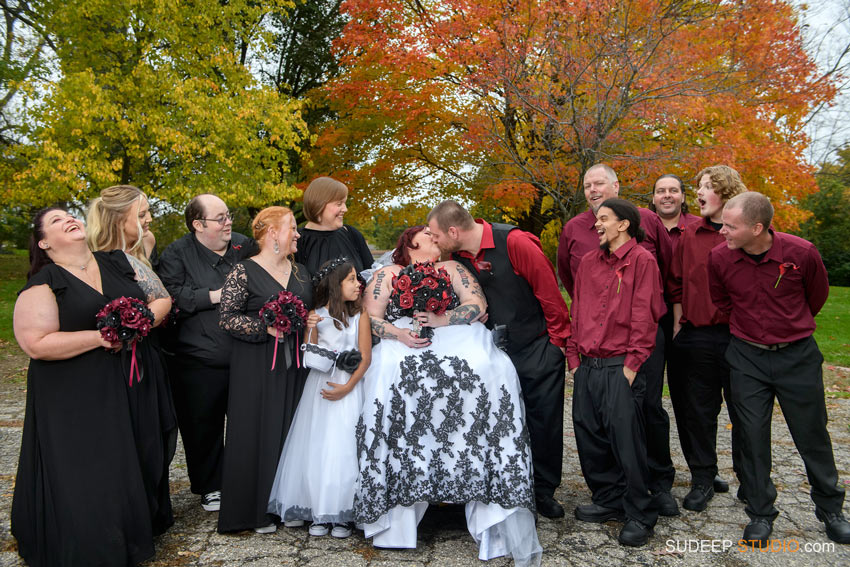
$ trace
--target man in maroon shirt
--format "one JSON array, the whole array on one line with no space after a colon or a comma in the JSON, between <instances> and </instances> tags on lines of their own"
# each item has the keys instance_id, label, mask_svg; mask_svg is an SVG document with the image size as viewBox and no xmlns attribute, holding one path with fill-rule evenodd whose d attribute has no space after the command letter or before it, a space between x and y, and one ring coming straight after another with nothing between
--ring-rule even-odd
<instances>
[{"instance_id":1,"label":"man in maroon shirt","mask_svg":"<svg viewBox=\"0 0 850 567\"><path fill-rule=\"evenodd\" d=\"M655 346L657 323L664 309L657 264L650 253L638 245L643 236L640 214L635 206L625 200L615 198L604 201L598 209L596 226L600 247L584 256L578 268L571 308L573 331L567 346L568 365L574 377L573 406L572 411L575 435L583 475L592 494L592 504L577 506L574 513L578 520L590 522L602 522L612 519L626 520L618 539L623 545L640 546L647 542L658 515L649 491L646 443L641 406L646 384L643 366Z\"/></svg>"},{"instance_id":2,"label":"man in maroon shirt","mask_svg":"<svg viewBox=\"0 0 850 567\"><path fill-rule=\"evenodd\" d=\"M668 415L662 404L664 372L664 332L659 328L655 348L643 367L646 378L646 394L643 401L643 407L650 478L649 486L661 515L674 516L679 514L678 506L670 492L675 474L670 452L669 432L670 422ZM596 212L603 201L618 196L619 188L616 172L607 164L597 164L588 169L584 177L584 193L591 210L579 214L566 223L561 235L558 250L558 271L565 289L573 297L577 266L585 254L598 248L598 235L595 228ZM645 208L638 208L641 219L641 227L647 235L640 245L650 251L657 261L661 274L665 277L672 258L672 246L666 229L657 215ZM663 279L658 287L663 287Z\"/></svg>"},{"instance_id":3,"label":"man in maroon shirt","mask_svg":"<svg viewBox=\"0 0 850 567\"><path fill-rule=\"evenodd\" d=\"M668 172L657 178L654 185L653 199L648 208L657 214L665 227L671 242L674 256L679 237L687 225L700 220L699 216L689 214L686 199L686 189L682 179L677 175ZM683 381L684 362L672 341L673 315L669 298L665 306L667 310L659 322L659 326L664 336L664 359L671 402L674 412L679 441L686 461L689 461L692 452L688 440L685 423L687 416L687 403ZM713 485L716 491L728 491L728 484L718 477Z\"/></svg>"},{"instance_id":4,"label":"man in maroon shirt","mask_svg":"<svg viewBox=\"0 0 850 567\"><path fill-rule=\"evenodd\" d=\"M686 363L677 368L678 375L675 381L668 365L668 381L672 395L674 382L685 396L685 409L677 418L683 451L691 473L691 489L683 502L684 508L694 511L703 511L716 491L728 492L728 484L719 479L716 454L717 420L724 396L732 425L732 444L733 468L740 478L740 429L731 399L729 367L724 355L730 340L728 315L719 311L711 302L708 286L707 264L710 250L725 240L719 232L722 226L721 215L725 201L747 190L737 172L724 164L704 168L696 177L699 186L697 196L702 218L686 227L678 241L667 282L668 299L673 303L672 332L676 352Z\"/></svg>"},{"instance_id":5,"label":"man in maroon shirt","mask_svg":"<svg viewBox=\"0 0 850 567\"><path fill-rule=\"evenodd\" d=\"M437 205L427 216L433 239L443 252L451 252L453 259L466 266L478 279L488 303L486 326L506 331L505 349L517 370L524 398L532 451L537 512L546 517L555 518L564 516L563 508L554 497L554 491L561 484L563 451L563 415L565 372L564 350L570 331L569 313L558 288L553 266L545 256L536 237L513 226L474 220L464 208L454 201L448 200Z\"/></svg>"},{"instance_id":6,"label":"man in maroon shirt","mask_svg":"<svg viewBox=\"0 0 850 567\"><path fill-rule=\"evenodd\" d=\"M816 326L814 318L826 301L829 289L826 271L817 249L807 240L770 229L774 209L764 195L747 191L729 200L722 213L723 226L721 233L727 241L710 250L708 267L711 299L720 311L729 313L732 338L726 356L731 368L732 402L736 409L743 444L741 463L743 486L747 501L746 511L751 520L743 532L743 540L766 543L771 533L773 522L778 513L774 506L776 490L771 478L771 421L775 397L779 402L794 442L804 462L818 519L825 522L827 537L839 543L850 543L850 526L843 516L844 489L837 485L838 479L827 423L822 374L823 358L812 336Z\"/></svg>"}]
</instances>

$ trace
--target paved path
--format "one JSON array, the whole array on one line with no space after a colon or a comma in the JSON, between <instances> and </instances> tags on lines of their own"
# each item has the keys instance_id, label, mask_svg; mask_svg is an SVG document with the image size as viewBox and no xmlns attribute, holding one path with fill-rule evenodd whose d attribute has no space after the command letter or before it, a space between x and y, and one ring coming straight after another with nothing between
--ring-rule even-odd
<instances>
[{"instance_id":1,"label":"paved path","mask_svg":"<svg viewBox=\"0 0 850 567\"><path fill-rule=\"evenodd\" d=\"M571 518L574 505L589 502L589 494L581 476L572 432L569 399L565 416L565 447L563 484L556 495L568 510L568 518L555 521L541 518L537 528L544 550L543 565L607 566L611 565L760 566L787 565L850 566L850 547L830 543L815 516L803 467L778 408L774 418L774 479L779 492L777 507L781 511L774 528L775 551L743 550L736 543L747 520L743 505L733 498L738 483L733 482L730 493L716 495L705 513L684 512L677 518L661 518L649 545L637 550L620 547L616 541L619 525L614 522L602 525L584 524ZM251 532L225 536L215 533L216 514L202 511L198 497L190 493L181 446L171 468L172 490L176 525L157 541L157 555L147 566L328 566L412 567L425 566L510 566L512 562L503 558L484 563L477 559L477 549L464 524L462 510L455 507L432 507L422 522L418 549L402 551L376 550L357 533L347 540L308 537L305 529L281 529L273 535L258 535ZM9 532L9 516L21 433L25 393L22 381L0 381L0 567L24 565L17 555L14 541ZM828 400L831 433L841 482L847 487L850 482L850 400ZM677 475L672 494L680 501L688 491L689 480L673 426L673 447ZM719 440L722 476L731 481L732 476L727 414L722 412ZM699 545L708 546L715 540L715 550L697 551ZM803 546L812 546L822 552L803 553Z\"/></svg>"}]
</instances>

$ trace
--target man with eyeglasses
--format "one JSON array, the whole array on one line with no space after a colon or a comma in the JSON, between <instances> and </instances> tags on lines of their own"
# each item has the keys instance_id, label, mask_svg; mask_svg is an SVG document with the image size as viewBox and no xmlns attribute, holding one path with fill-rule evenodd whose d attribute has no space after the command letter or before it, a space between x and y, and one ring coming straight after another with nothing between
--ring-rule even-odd
<instances>
[{"instance_id":1,"label":"man with eyeglasses","mask_svg":"<svg viewBox=\"0 0 850 567\"><path fill-rule=\"evenodd\" d=\"M201 495L201 506L208 511L219 511L225 416L227 405L231 338L219 325L219 307L222 286L227 275L236 263L258 252L254 239L232 232L232 217L226 204L215 195L203 194L192 198L185 211L186 224L190 232L167 247L160 258L157 270L159 276L171 295L178 310L176 327L163 340L178 421L183 441L192 493Z\"/></svg>"}]
</instances>

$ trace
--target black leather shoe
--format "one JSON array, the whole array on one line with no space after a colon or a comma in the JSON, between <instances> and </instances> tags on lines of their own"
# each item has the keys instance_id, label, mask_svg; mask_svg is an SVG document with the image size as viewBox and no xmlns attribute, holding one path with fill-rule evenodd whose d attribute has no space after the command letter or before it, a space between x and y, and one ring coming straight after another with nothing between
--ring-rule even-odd
<instances>
[{"instance_id":1,"label":"black leather shoe","mask_svg":"<svg viewBox=\"0 0 850 567\"><path fill-rule=\"evenodd\" d=\"M577 506L574 511L575 518L583 522L599 523L603 523L610 520L625 521L625 513L621 510L609 508L595 504Z\"/></svg>"},{"instance_id":2,"label":"black leather shoe","mask_svg":"<svg viewBox=\"0 0 850 567\"><path fill-rule=\"evenodd\" d=\"M645 545L653 532L652 528L643 524L637 520L631 519L627 519L618 537L619 544L628 546L637 547Z\"/></svg>"},{"instance_id":3,"label":"black leather shoe","mask_svg":"<svg viewBox=\"0 0 850 567\"><path fill-rule=\"evenodd\" d=\"M563 506L551 496L547 495L538 495L536 498L536 506L538 514L548 518L560 518L564 517L565 513Z\"/></svg>"},{"instance_id":4,"label":"black leather shoe","mask_svg":"<svg viewBox=\"0 0 850 567\"><path fill-rule=\"evenodd\" d=\"M771 534L773 525L772 521L766 518L755 518L745 527L742 538L745 542L758 541L762 545L766 545Z\"/></svg>"},{"instance_id":5,"label":"black leather shoe","mask_svg":"<svg viewBox=\"0 0 850 567\"><path fill-rule=\"evenodd\" d=\"M678 516L680 513L677 502L672 496L670 492L660 492L652 495L652 504L658 511L659 515L667 517Z\"/></svg>"},{"instance_id":6,"label":"black leather shoe","mask_svg":"<svg viewBox=\"0 0 850 567\"><path fill-rule=\"evenodd\" d=\"M686 496L683 501L683 507L688 510L699 512L705 510L709 501L714 497L714 491L713 487L698 484L693 486L689 493Z\"/></svg>"},{"instance_id":7,"label":"black leather shoe","mask_svg":"<svg viewBox=\"0 0 850 567\"><path fill-rule=\"evenodd\" d=\"M729 492L729 484L718 475L713 479L713 489L715 493L725 493Z\"/></svg>"},{"instance_id":8,"label":"black leather shoe","mask_svg":"<svg viewBox=\"0 0 850 567\"><path fill-rule=\"evenodd\" d=\"M816 517L825 524L826 532L829 539L835 542L843 544L850 544L850 524L844 517L842 513L824 513L816 508Z\"/></svg>"},{"instance_id":9,"label":"black leather shoe","mask_svg":"<svg viewBox=\"0 0 850 567\"><path fill-rule=\"evenodd\" d=\"M736 495L738 500L744 503L748 503L747 502L746 494L743 488L743 486L739 486L738 490Z\"/></svg>"}]
</instances>

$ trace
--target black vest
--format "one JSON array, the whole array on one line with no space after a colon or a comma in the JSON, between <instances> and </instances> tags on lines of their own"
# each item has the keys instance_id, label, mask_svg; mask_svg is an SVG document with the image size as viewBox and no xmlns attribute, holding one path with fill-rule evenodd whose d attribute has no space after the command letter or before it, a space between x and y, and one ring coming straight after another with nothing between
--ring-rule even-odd
<instances>
[{"instance_id":1,"label":"black vest","mask_svg":"<svg viewBox=\"0 0 850 567\"><path fill-rule=\"evenodd\" d=\"M486 326L491 329L495 325L506 325L508 329L508 340L507 351L511 353L519 351L537 338L547 332L544 313L529 283L522 277L516 274L508 256L507 235L518 227L499 223L492 223L494 248L485 250L481 260L491 263L491 269L478 271L471 260L454 253L452 258L469 269L471 273L476 275L487 299L489 316Z\"/></svg>"}]
</instances>

